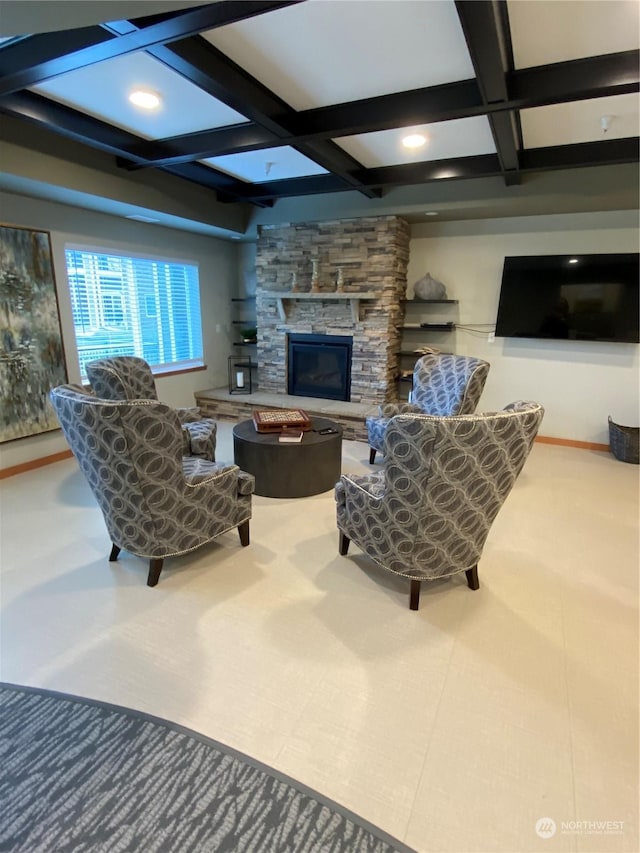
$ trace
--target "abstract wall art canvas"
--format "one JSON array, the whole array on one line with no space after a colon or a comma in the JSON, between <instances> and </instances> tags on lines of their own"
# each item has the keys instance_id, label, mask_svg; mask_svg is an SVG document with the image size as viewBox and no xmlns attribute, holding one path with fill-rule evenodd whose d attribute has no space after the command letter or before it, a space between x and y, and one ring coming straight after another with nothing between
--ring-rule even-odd
<instances>
[{"instance_id":1,"label":"abstract wall art canvas","mask_svg":"<svg viewBox=\"0 0 640 853\"><path fill-rule=\"evenodd\" d=\"M59 427L48 397L50 388L67 382L67 376L49 233L32 229L1 225L0 230L0 443L53 430Z\"/></svg>"}]
</instances>

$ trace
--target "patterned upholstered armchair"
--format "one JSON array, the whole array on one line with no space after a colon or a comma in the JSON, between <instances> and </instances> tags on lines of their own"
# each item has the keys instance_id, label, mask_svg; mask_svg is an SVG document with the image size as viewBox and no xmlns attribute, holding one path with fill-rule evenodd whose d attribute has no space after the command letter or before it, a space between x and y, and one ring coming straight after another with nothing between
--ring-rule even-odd
<instances>
[{"instance_id":1,"label":"patterned upholstered armchair","mask_svg":"<svg viewBox=\"0 0 640 853\"><path fill-rule=\"evenodd\" d=\"M540 405L531 401L509 404L502 412L450 417L399 415L392 418L386 432L383 469L366 475L342 475L335 489L340 554L346 555L351 540L379 565L394 573L410 578L410 608L418 610L421 581L449 576L464 571L470 588L479 588L477 568L491 525L525 464L544 413Z\"/></svg>"},{"instance_id":2,"label":"patterned upholstered armchair","mask_svg":"<svg viewBox=\"0 0 640 853\"><path fill-rule=\"evenodd\" d=\"M158 400L156 385L150 366L144 359L133 356L120 356L91 361L86 364L87 377L96 396L104 400L119 401L139 399ZM214 420L201 415L199 407L176 408L183 430L183 455L188 456L198 456L211 461L215 461L217 426Z\"/></svg>"},{"instance_id":3,"label":"patterned upholstered armchair","mask_svg":"<svg viewBox=\"0 0 640 853\"><path fill-rule=\"evenodd\" d=\"M490 369L489 363L478 358L447 354L429 354L418 359L414 365L411 403L387 403L379 406L379 415L366 418L370 456L369 461L373 465L377 451L383 453L385 434L390 418L396 415L413 413L441 416L452 416L474 413L478 404Z\"/></svg>"},{"instance_id":4,"label":"patterned upholstered armchair","mask_svg":"<svg viewBox=\"0 0 640 853\"><path fill-rule=\"evenodd\" d=\"M248 545L254 478L234 465L210 462L198 457L183 457L181 427L176 411L159 402L141 399L123 402L102 400L76 386L64 385L53 389L50 397L64 434L101 509L112 543L110 561L115 561L122 549L149 560L148 586L157 585L165 558L190 552L225 532L237 527L242 545Z\"/></svg>"}]
</instances>

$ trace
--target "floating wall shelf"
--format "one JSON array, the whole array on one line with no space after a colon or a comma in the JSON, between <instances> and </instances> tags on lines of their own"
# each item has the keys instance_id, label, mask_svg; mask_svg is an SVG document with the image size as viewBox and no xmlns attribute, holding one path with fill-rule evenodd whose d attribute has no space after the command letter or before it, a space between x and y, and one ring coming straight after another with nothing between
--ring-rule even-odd
<instances>
[{"instance_id":1,"label":"floating wall shelf","mask_svg":"<svg viewBox=\"0 0 640 853\"><path fill-rule=\"evenodd\" d=\"M429 299L425 300L415 299L404 299L399 302L412 305L437 304L458 304L458 300L454 299Z\"/></svg>"},{"instance_id":2,"label":"floating wall shelf","mask_svg":"<svg viewBox=\"0 0 640 853\"><path fill-rule=\"evenodd\" d=\"M352 318L354 322L359 322L359 301L372 301L380 298L381 294L374 292L346 292L342 293L332 292L320 292L262 291L262 297L277 300L278 310L280 318L283 322L287 319L285 300L297 301L308 300L349 301L351 309Z\"/></svg>"},{"instance_id":3,"label":"floating wall shelf","mask_svg":"<svg viewBox=\"0 0 640 853\"><path fill-rule=\"evenodd\" d=\"M447 322L445 323L433 323L411 324L400 327L401 329L409 331L453 331L456 325L452 322Z\"/></svg>"}]
</instances>

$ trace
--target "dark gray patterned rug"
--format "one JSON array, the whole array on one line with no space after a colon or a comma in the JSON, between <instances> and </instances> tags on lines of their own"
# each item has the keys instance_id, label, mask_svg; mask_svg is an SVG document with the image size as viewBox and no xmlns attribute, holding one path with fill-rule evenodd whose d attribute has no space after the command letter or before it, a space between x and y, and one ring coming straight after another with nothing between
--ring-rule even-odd
<instances>
[{"instance_id":1,"label":"dark gray patterned rug","mask_svg":"<svg viewBox=\"0 0 640 853\"><path fill-rule=\"evenodd\" d=\"M217 742L178 725L142 713L106 703L35 688L0 683L0 850L15 853L90 853L132 853L224 851L244 853L410 853L409 848L342 807L280 773Z\"/></svg>"}]
</instances>

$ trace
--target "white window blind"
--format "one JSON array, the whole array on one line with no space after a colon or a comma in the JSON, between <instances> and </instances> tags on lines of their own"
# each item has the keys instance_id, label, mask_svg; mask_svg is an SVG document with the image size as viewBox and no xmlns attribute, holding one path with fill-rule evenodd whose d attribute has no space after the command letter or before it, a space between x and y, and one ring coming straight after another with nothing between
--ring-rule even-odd
<instances>
[{"instance_id":1,"label":"white window blind","mask_svg":"<svg viewBox=\"0 0 640 853\"><path fill-rule=\"evenodd\" d=\"M68 278L81 374L86 379L85 364L93 359L119 355L135 355L143 358L154 368L185 367L203 364L203 352L199 286L199 272L197 264L178 262L164 259L127 256L85 248L67 247L65 251Z\"/></svg>"}]
</instances>

